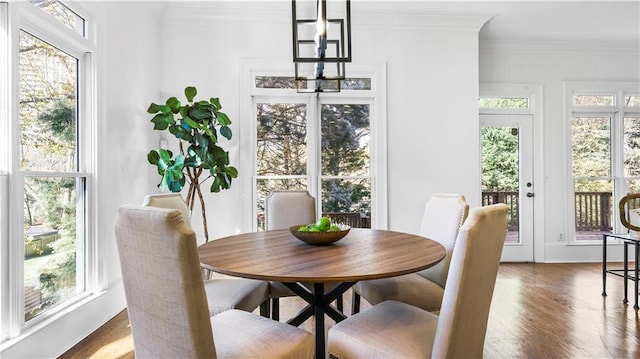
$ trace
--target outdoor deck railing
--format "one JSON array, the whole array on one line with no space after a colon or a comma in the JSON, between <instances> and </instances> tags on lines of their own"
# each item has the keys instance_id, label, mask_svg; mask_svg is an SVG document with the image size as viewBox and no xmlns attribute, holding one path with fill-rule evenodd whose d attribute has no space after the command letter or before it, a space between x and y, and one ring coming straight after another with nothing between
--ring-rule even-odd
<instances>
[{"instance_id":1,"label":"outdoor deck railing","mask_svg":"<svg viewBox=\"0 0 640 359\"><path fill-rule=\"evenodd\" d=\"M612 219L613 215L612 197L612 193L608 192L575 192L575 213L576 231L608 231L612 230ZM509 215L508 230L518 230L518 199L519 193L515 191L488 191L482 193L482 205L484 206L496 203L504 203L509 206L508 215Z\"/></svg>"},{"instance_id":2,"label":"outdoor deck railing","mask_svg":"<svg viewBox=\"0 0 640 359\"><path fill-rule=\"evenodd\" d=\"M519 227L518 226L519 221L518 202L518 195L519 195L517 191L487 191L482 193L482 206L492 205L498 203L505 203L508 207L508 227L507 227L509 231L517 231Z\"/></svg>"},{"instance_id":3,"label":"outdoor deck railing","mask_svg":"<svg viewBox=\"0 0 640 359\"><path fill-rule=\"evenodd\" d=\"M581 232L608 231L612 231L613 206L612 193L608 192L575 192L575 213L576 231ZM482 194L482 205L484 206L502 202L508 206L508 230L513 231L517 231L519 227L519 215L518 206L519 192L515 191L484 191ZM370 221L369 217L356 213L322 213L337 223L366 228L370 228ZM258 216L259 228L263 228L264 224L263 214L261 212ZM633 208L640 207L640 202L639 204Z\"/></svg>"}]
</instances>

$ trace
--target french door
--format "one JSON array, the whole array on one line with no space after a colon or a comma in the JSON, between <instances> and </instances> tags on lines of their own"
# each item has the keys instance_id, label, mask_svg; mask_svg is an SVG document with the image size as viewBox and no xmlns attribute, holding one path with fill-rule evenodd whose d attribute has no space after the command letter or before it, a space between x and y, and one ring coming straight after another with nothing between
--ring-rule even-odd
<instances>
[{"instance_id":1,"label":"french door","mask_svg":"<svg viewBox=\"0 0 640 359\"><path fill-rule=\"evenodd\" d=\"M533 261L534 256L533 233L533 209L535 195L533 179L533 131L532 124L533 116L524 114L480 114L481 132L482 188L482 206L498 203L506 203L509 207L508 229L501 260L509 262Z\"/></svg>"}]
</instances>

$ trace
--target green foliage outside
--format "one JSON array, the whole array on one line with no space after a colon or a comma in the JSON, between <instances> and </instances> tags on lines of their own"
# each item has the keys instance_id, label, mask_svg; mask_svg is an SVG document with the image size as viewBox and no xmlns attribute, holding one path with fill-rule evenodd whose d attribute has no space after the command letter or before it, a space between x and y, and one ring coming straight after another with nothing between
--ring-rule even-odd
<instances>
[{"instance_id":1,"label":"green foliage outside","mask_svg":"<svg viewBox=\"0 0 640 359\"><path fill-rule=\"evenodd\" d=\"M494 97L481 97L478 102L479 108L483 108L520 109L524 109L529 108L529 103L528 98L516 98Z\"/></svg>"},{"instance_id":2,"label":"green foliage outside","mask_svg":"<svg viewBox=\"0 0 640 359\"><path fill-rule=\"evenodd\" d=\"M481 131L482 139L482 191L519 191L519 144L518 129L499 127L483 127Z\"/></svg>"},{"instance_id":3,"label":"green foliage outside","mask_svg":"<svg viewBox=\"0 0 640 359\"><path fill-rule=\"evenodd\" d=\"M57 172L69 173L77 171L76 77L78 60L25 32L20 32L20 101L19 105L20 157L20 168L24 171ZM62 302L76 294L76 288L84 283L77 283L76 267L77 235L77 185L83 177L43 176L24 176L24 230L26 235L33 228L45 228L57 232L59 239L49 244L51 249L50 254L35 258L25 258L25 287L34 286L42 299L38 306L25 311L25 319L29 320L46 309ZM24 241L28 246L28 239L25 235Z\"/></svg>"},{"instance_id":4,"label":"green foliage outside","mask_svg":"<svg viewBox=\"0 0 640 359\"><path fill-rule=\"evenodd\" d=\"M369 150L368 143L370 120L369 105L323 105L321 111L321 152L322 174L330 176L369 176ZM323 192L322 207L324 212L359 212L366 216L370 215L371 190L369 180L337 180L323 180L322 185Z\"/></svg>"}]
</instances>

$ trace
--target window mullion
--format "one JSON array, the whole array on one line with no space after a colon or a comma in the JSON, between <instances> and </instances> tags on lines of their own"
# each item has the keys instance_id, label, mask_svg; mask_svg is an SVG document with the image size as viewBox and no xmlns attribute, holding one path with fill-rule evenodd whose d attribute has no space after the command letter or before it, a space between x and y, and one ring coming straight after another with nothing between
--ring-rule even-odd
<instances>
[{"instance_id":1,"label":"window mullion","mask_svg":"<svg viewBox=\"0 0 640 359\"><path fill-rule=\"evenodd\" d=\"M624 158L624 142L625 138L623 118L620 115L620 111L610 114L613 123L612 128L615 131L612 136L612 175L614 183L614 192L613 197L616 204L621 198L622 198L625 186L624 181L624 173L625 169Z\"/></svg>"},{"instance_id":2,"label":"window mullion","mask_svg":"<svg viewBox=\"0 0 640 359\"><path fill-rule=\"evenodd\" d=\"M0 142L3 146L0 157L0 278L9 278L8 272L9 254L8 244L9 236L9 223L8 219L9 213L8 188L9 184L8 173L9 166L8 149L6 144L10 144L10 130L9 122L10 116L9 101L0 101ZM6 99L10 98L10 78L9 38L8 3L4 2L0 2L0 99ZM7 298L10 292L7 280L2 280L0 286L0 342L7 338L9 329L5 324L6 320L11 314Z\"/></svg>"},{"instance_id":3,"label":"window mullion","mask_svg":"<svg viewBox=\"0 0 640 359\"><path fill-rule=\"evenodd\" d=\"M320 178L322 170L321 153L321 116L320 101L318 101L318 96L311 95L307 95L309 99L309 105L307 115L307 128L308 150L307 170L308 184L308 189L309 193L313 194L316 199L316 213L321 213L322 195Z\"/></svg>"}]
</instances>

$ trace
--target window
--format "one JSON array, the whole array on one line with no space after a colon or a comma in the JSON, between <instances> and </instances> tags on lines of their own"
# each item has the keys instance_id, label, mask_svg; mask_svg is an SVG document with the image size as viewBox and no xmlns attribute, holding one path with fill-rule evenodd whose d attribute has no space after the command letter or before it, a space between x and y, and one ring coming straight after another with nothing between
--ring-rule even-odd
<instances>
[{"instance_id":1,"label":"window","mask_svg":"<svg viewBox=\"0 0 640 359\"><path fill-rule=\"evenodd\" d=\"M478 102L479 108L484 109L529 109L529 97L497 97L481 96Z\"/></svg>"},{"instance_id":2,"label":"window","mask_svg":"<svg viewBox=\"0 0 640 359\"><path fill-rule=\"evenodd\" d=\"M19 101L19 165L24 183L24 213L23 217L25 242L24 265L24 308L26 321L84 291L85 285L81 274L85 268L75 260L83 258L84 236L82 232L84 217L82 197L77 194L84 192L86 176L78 174L77 118L78 78L79 60L22 30L19 39L20 50L19 73L20 96Z\"/></svg>"},{"instance_id":3,"label":"window","mask_svg":"<svg viewBox=\"0 0 640 359\"><path fill-rule=\"evenodd\" d=\"M56 0L30 0L30 2L55 18L59 22L81 35L85 37L85 19L72 10L63 3Z\"/></svg>"},{"instance_id":4,"label":"window","mask_svg":"<svg viewBox=\"0 0 640 359\"><path fill-rule=\"evenodd\" d=\"M11 87L19 90L9 100L16 103L16 111L5 118L10 127L9 141L2 143L2 151L9 154L11 192L16 194L8 205L10 228L8 235L10 253L2 258L2 269L13 268L9 286L3 286L2 298L3 312L12 318L2 317L2 332L15 336L24 328L42 321L88 294L90 265L87 253L91 239L87 234L91 228L89 207L90 179L92 175L91 137L90 130L93 122L91 95L94 91L90 79L90 59L96 46L84 36L85 19L59 1L32 1L31 3L9 4L8 11L16 14L10 33L17 46L16 61L7 60L8 70L17 74ZM61 24L82 31L68 32Z\"/></svg>"},{"instance_id":5,"label":"window","mask_svg":"<svg viewBox=\"0 0 640 359\"><path fill-rule=\"evenodd\" d=\"M318 212L334 218L338 222L356 216L358 226L385 225L382 219L379 224L373 219L387 215L384 211L380 212L378 201L384 201L385 192L384 181L377 182L376 178L385 170L384 157L378 155L383 149L384 141L376 140L375 128L381 128L382 117L376 113L376 99L371 77L358 77L342 81L342 92L328 96L312 94L296 94L295 83L291 77L283 76L260 75L253 78L252 82L259 91L254 91L252 113L255 118L254 128L250 130L254 135L254 166L252 228L264 230L264 201L272 190L308 190L316 199ZM373 165L376 158L381 160Z\"/></svg>"},{"instance_id":6,"label":"window","mask_svg":"<svg viewBox=\"0 0 640 359\"><path fill-rule=\"evenodd\" d=\"M622 230L617 220L617 203L627 192L640 192L640 109L636 103L638 84L608 85L573 84L569 86L567 94L571 110L570 120L571 162L573 189L570 200L572 211L571 217L575 222L575 241L602 240L602 233Z\"/></svg>"}]
</instances>

